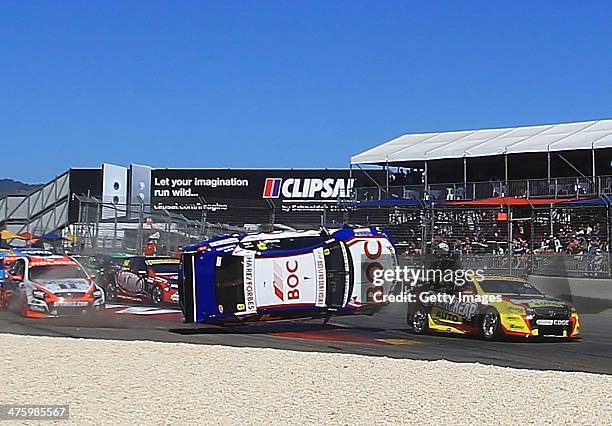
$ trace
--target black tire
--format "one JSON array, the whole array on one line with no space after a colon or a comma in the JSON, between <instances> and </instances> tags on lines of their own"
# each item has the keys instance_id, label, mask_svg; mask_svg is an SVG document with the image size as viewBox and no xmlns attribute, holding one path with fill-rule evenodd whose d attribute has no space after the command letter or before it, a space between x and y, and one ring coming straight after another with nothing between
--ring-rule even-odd
<instances>
[{"instance_id":1,"label":"black tire","mask_svg":"<svg viewBox=\"0 0 612 426\"><path fill-rule=\"evenodd\" d=\"M6 291L3 287L0 291L0 309L5 309L7 308Z\"/></svg>"},{"instance_id":2,"label":"black tire","mask_svg":"<svg viewBox=\"0 0 612 426\"><path fill-rule=\"evenodd\" d=\"M7 310L11 311L17 314L21 314L22 310L22 306L25 300L25 296L22 292L18 290L14 290L9 300L7 301L6 306Z\"/></svg>"},{"instance_id":3,"label":"black tire","mask_svg":"<svg viewBox=\"0 0 612 426\"><path fill-rule=\"evenodd\" d=\"M485 340L495 340L500 338L503 334L501 330L501 322L499 314L495 309L489 308L485 313L482 318L480 323L482 335Z\"/></svg>"},{"instance_id":4,"label":"black tire","mask_svg":"<svg viewBox=\"0 0 612 426\"><path fill-rule=\"evenodd\" d=\"M27 317L26 313L28 309L27 298L26 294L21 291L17 292L11 298L12 305L11 310L22 317L26 318Z\"/></svg>"},{"instance_id":5,"label":"black tire","mask_svg":"<svg viewBox=\"0 0 612 426\"><path fill-rule=\"evenodd\" d=\"M163 303L163 291L161 287L157 285L156 285L152 287L151 292L151 299L153 304L158 305L162 305Z\"/></svg>"},{"instance_id":6,"label":"black tire","mask_svg":"<svg viewBox=\"0 0 612 426\"><path fill-rule=\"evenodd\" d=\"M428 314L426 309L422 307L418 307L411 316L410 320L410 324L412 327L414 333L419 335L423 335L429 333L428 324Z\"/></svg>"}]
</instances>

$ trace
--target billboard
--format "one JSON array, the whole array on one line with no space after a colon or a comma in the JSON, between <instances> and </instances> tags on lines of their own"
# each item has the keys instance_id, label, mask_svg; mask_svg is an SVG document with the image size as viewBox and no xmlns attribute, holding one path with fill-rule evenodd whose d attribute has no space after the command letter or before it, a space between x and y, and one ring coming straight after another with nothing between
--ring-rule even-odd
<instances>
[{"instance_id":1,"label":"billboard","mask_svg":"<svg viewBox=\"0 0 612 426\"><path fill-rule=\"evenodd\" d=\"M151 175L152 169L151 167L134 164L130 164L130 169L129 178L130 182L129 189L129 206L130 218L139 218L141 205L143 206L145 212L150 211L151 197Z\"/></svg>"},{"instance_id":2,"label":"billboard","mask_svg":"<svg viewBox=\"0 0 612 426\"><path fill-rule=\"evenodd\" d=\"M102 172L103 176L102 183L102 200L104 204L126 205L128 197L128 169L125 167L105 163L102 167ZM113 217L116 213L116 209L106 207L102 207L102 219ZM125 209L123 214L125 216Z\"/></svg>"},{"instance_id":3,"label":"billboard","mask_svg":"<svg viewBox=\"0 0 612 426\"><path fill-rule=\"evenodd\" d=\"M235 209L260 208L267 211L272 207L282 213L299 212L320 212L327 209L332 209L339 199L348 197L352 189L357 187L383 185L386 178L386 172L379 170L368 170L367 174L360 170L336 169L271 169L267 170L231 169L154 169L151 173L151 202L154 209L180 213L190 218L200 219L204 211L214 212L223 211L228 213L219 219L230 218Z\"/></svg>"}]
</instances>

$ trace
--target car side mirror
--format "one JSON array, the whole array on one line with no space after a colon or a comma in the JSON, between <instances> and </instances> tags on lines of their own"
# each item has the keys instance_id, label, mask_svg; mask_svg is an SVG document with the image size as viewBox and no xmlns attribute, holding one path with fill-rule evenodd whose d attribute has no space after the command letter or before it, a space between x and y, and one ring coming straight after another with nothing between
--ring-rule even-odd
<instances>
[{"instance_id":1,"label":"car side mirror","mask_svg":"<svg viewBox=\"0 0 612 426\"><path fill-rule=\"evenodd\" d=\"M23 275L12 275L11 278L13 281L18 282L23 282L24 278Z\"/></svg>"},{"instance_id":2,"label":"car side mirror","mask_svg":"<svg viewBox=\"0 0 612 426\"><path fill-rule=\"evenodd\" d=\"M88 275L91 280L95 280L97 276L96 275L95 273L92 273Z\"/></svg>"}]
</instances>

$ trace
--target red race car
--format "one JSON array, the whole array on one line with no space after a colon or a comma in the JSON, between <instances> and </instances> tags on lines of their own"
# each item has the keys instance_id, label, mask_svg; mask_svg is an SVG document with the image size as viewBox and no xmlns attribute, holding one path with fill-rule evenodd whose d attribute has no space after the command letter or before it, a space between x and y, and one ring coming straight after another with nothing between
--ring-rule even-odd
<instances>
[{"instance_id":1,"label":"red race car","mask_svg":"<svg viewBox=\"0 0 612 426\"><path fill-rule=\"evenodd\" d=\"M167 257L155 257L138 256L124 260L121 269L116 273L114 282L109 283L107 290L107 299L128 300L145 303L152 303L157 305L178 303L178 275L180 260L175 258Z\"/></svg>"},{"instance_id":2,"label":"red race car","mask_svg":"<svg viewBox=\"0 0 612 426\"><path fill-rule=\"evenodd\" d=\"M38 318L53 317L91 313L104 309L105 301L103 292L77 261L69 256L53 255L18 255L8 258L11 267L1 290L0 299L0 307L5 307L17 312L26 317Z\"/></svg>"}]
</instances>

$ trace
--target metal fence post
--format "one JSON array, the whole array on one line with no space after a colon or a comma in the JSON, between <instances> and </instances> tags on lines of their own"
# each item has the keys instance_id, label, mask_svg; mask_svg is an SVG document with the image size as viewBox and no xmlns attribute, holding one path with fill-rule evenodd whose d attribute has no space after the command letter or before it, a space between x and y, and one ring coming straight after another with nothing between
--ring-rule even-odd
<instances>
[{"instance_id":1,"label":"metal fence post","mask_svg":"<svg viewBox=\"0 0 612 426\"><path fill-rule=\"evenodd\" d=\"M535 210L532 206L531 209L530 232L530 251L528 268L527 272L530 273L533 269L534 259L535 237L535 216L536 218Z\"/></svg>"},{"instance_id":2,"label":"metal fence post","mask_svg":"<svg viewBox=\"0 0 612 426\"><path fill-rule=\"evenodd\" d=\"M139 205L139 221L137 233L137 237L136 248L138 252L138 254L141 254L143 250L142 242L143 238L144 230L143 231L144 211L144 204L141 199Z\"/></svg>"},{"instance_id":3,"label":"metal fence post","mask_svg":"<svg viewBox=\"0 0 612 426\"><path fill-rule=\"evenodd\" d=\"M273 205L271 206L270 207L270 211L269 220L271 227L271 229L274 229L275 221L275 209Z\"/></svg>"},{"instance_id":4,"label":"metal fence post","mask_svg":"<svg viewBox=\"0 0 612 426\"><path fill-rule=\"evenodd\" d=\"M529 198L530 194L530 187L529 180L527 180L526 183L526 197Z\"/></svg>"},{"instance_id":5,"label":"metal fence post","mask_svg":"<svg viewBox=\"0 0 612 426\"><path fill-rule=\"evenodd\" d=\"M100 221L101 212L100 205L100 201L99 203L97 199L96 201L95 218L93 235L92 242L92 249L97 250L98 248L99 225Z\"/></svg>"},{"instance_id":6,"label":"metal fence post","mask_svg":"<svg viewBox=\"0 0 612 426\"><path fill-rule=\"evenodd\" d=\"M422 207L420 211L421 219L421 243L423 256L426 252L427 244L426 246L427 232L427 219L426 215L427 209L424 205L424 207Z\"/></svg>"},{"instance_id":7,"label":"metal fence post","mask_svg":"<svg viewBox=\"0 0 612 426\"><path fill-rule=\"evenodd\" d=\"M327 222L327 207L325 204L324 207L323 211L321 215L321 227L325 227Z\"/></svg>"},{"instance_id":8,"label":"metal fence post","mask_svg":"<svg viewBox=\"0 0 612 426\"><path fill-rule=\"evenodd\" d=\"M113 203L114 210L114 214L113 233L113 237L112 248L115 249L117 240L117 233L118 221L117 204Z\"/></svg>"},{"instance_id":9,"label":"metal fence post","mask_svg":"<svg viewBox=\"0 0 612 426\"><path fill-rule=\"evenodd\" d=\"M610 213L610 209L612 209L612 205L609 205L607 209L606 210L606 232L608 239L608 277L612 276L612 250L610 250L610 245L611 241L610 238L612 238L612 227L610 223L610 221L612 218L612 214Z\"/></svg>"},{"instance_id":10,"label":"metal fence post","mask_svg":"<svg viewBox=\"0 0 612 426\"><path fill-rule=\"evenodd\" d=\"M509 275L512 275L513 247L513 222L512 209L508 204L508 257L508 261Z\"/></svg>"}]
</instances>

